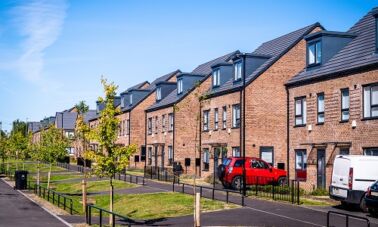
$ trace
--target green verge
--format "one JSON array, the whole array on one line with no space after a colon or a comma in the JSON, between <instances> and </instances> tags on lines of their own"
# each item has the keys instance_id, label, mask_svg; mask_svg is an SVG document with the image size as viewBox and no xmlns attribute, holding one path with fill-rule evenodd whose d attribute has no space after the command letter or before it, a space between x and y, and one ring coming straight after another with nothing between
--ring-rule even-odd
<instances>
[{"instance_id":1,"label":"green verge","mask_svg":"<svg viewBox=\"0 0 378 227\"><path fill-rule=\"evenodd\" d=\"M82 192L82 187L81 182L75 182L65 183L53 182L50 187L51 189L60 193L69 194L77 194ZM100 181L88 181L87 184L87 192L90 193L100 192L109 190L109 181L107 180L102 180ZM113 181L114 188L115 190L120 189L124 189L138 187L139 185L127 183L127 182L116 180ZM46 186L46 183L41 185Z\"/></svg>"}]
</instances>

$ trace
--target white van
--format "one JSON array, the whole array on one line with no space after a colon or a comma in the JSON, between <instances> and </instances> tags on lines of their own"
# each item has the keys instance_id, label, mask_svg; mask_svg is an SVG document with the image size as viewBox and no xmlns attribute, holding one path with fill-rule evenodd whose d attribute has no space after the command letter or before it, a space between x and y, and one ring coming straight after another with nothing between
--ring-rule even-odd
<instances>
[{"instance_id":1,"label":"white van","mask_svg":"<svg viewBox=\"0 0 378 227\"><path fill-rule=\"evenodd\" d=\"M378 178L378 156L349 155L337 155L334 162L333 167L332 179L329 191L331 198L342 202L343 205L354 204L359 204L364 211L366 209L364 203L363 197L369 186L371 186Z\"/></svg>"}]
</instances>

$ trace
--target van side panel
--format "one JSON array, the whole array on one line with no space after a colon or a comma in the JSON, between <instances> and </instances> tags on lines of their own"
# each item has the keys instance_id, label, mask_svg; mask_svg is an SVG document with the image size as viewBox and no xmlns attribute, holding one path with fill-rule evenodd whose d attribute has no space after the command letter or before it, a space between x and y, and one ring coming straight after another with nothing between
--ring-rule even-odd
<instances>
[{"instance_id":1,"label":"van side panel","mask_svg":"<svg viewBox=\"0 0 378 227\"><path fill-rule=\"evenodd\" d=\"M354 173L353 174L353 190L358 190L367 191L368 187L372 185L377 179L378 181L378 159L369 157L370 156L365 156L367 157L362 157L356 160L355 161L354 159L352 164Z\"/></svg>"}]
</instances>

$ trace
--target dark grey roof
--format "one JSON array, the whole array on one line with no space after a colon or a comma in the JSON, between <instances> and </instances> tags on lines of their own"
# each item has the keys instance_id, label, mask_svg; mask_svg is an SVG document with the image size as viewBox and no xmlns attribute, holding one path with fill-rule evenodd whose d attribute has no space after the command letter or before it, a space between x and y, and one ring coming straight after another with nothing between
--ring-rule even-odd
<instances>
[{"instance_id":1,"label":"dark grey roof","mask_svg":"<svg viewBox=\"0 0 378 227\"><path fill-rule=\"evenodd\" d=\"M96 110L87 110L89 111L85 113L84 116L84 122L88 123L89 121L90 120L96 117L97 117Z\"/></svg>"},{"instance_id":2,"label":"dark grey roof","mask_svg":"<svg viewBox=\"0 0 378 227\"><path fill-rule=\"evenodd\" d=\"M148 81L144 81L144 82L139 83L133 86L128 88L128 89L121 93L122 94L126 93L132 90L139 89L141 89L145 84L149 84L149 83Z\"/></svg>"},{"instance_id":3,"label":"dark grey roof","mask_svg":"<svg viewBox=\"0 0 378 227\"><path fill-rule=\"evenodd\" d=\"M353 70L360 69L368 66L377 65L378 61L378 56L376 52L376 37L375 33L376 29L376 21L373 13L377 11L378 7L372 10L346 32L357 35L349 43L330 59L317 69L313 69L308 71L305 70L289 80L287 84L290 85L321 79L325 77L335 77L339 75L343 72L347 72Z\"/></svg>"},{"instance_id":4,"label":"dark grey roof","mask_svg":"<svg viewBox=\"0 0 378 227\"><path fill-rule=\"evenodd\" d=\"M28 122L28 131L33 133L41 129L42 127L42 123L40 122Z\"/></svg>"},{"instance_id":5,"label":"dark grey roof","mask_svg":"<svg viewBox=\"0 0 378 227\"><path fill-rule=\"evenodd\" d=\"M199 83L201 83L210 75L212 71L211 66L220 63L226 62L228 61L238 53L239 53L239 51L235 51L228 54L222 56L210 61L200 65L193 70L190 74L197 75L202 77L199 81ZM147 108L147 111L151 111L166 107L171 106L178 102L188 95L195 87L194 85L191 89L184 90L181 94L177 94L177 89L174 89L168 96L156 103Z\"/></svg>"},{"instance_id":6,"label":"dark grey roof","mask_svg":"<svg viewBox=\"0 0 378 227\"><path fill-rule=\"evenodd\" d=\"M76 121L77 117L78 114L75 112L57 112L56 115L56 124L57 128L62 128L66 130L74 130L75 128Z\"/></svg>"},{"instance_id":7,"label":"dark grey roof","mask_svg":"<svg viewBox=\"0 0 378 227\"><path fill-rule=\"evenodd\" d=\"M216 64L226 62L230 60L235 54L240 53L238 50L233 52L232 52L225 55L212 60L208 62L202 64L196 67L192 72L194 74L200 74L209 75L212 71L211 66Z\"/></svg>"},{"instance_id":8,"label":"dark grey roof","mask_svg":"<svg viewBox=\"0 0 378 227\"><path fill-rule=\"evenodd\" d=\"M307 35L316 27L322 27L319 23L315 23L310 25L289 33L287 34L266 42L262 44L255 50L250 54L257 56L272 56L260 66L251 74L246 77L246 84L250 83L269 68L272 65L287 52ZM239 90L242 86L242 83L234 83L233 78L231 78L221 86L217 88L213 89L208 93L211 95L219 95L221 94Z\"/></svg>"}]
</instances>

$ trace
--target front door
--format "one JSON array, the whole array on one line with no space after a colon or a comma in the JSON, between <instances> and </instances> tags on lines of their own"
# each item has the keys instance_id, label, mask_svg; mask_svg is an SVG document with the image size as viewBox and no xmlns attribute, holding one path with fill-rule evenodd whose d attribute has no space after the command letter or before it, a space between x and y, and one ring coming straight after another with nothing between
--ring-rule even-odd
<instances>
[{"instance_id":1,"label":"front door","mask_svg":"<svg viewBox=\"0 0 378 227\"><path fill-rule=\"evenodd\" d=\"M214 167L213 165L214 169L213 167L214 173L214 180L218 175L218 169L220 154L220 148L218 147L216 148L214 148Z\"/></svg>"},{"instance_id":2,"label":"front door","mask_svg":"<svg viewBox=\"0 0 378 227\"><path fill-rule=\"evenodd\" d=\"M154 159L154 166L157 167L158 167L158 146L155 146Z\"/></svg>"},{"instance_id":3,"label":"front door","mask_svg":"<svg viewBox=\"0 0 378 227\"><path fill-rule=\"evenodd\" d=\"M325 174L326 170L325 159L325 150L323 149L318 149L317 152L317 187L320 188L325 188L326 186L326 178Z\"/></svg>"}]
</instances>

